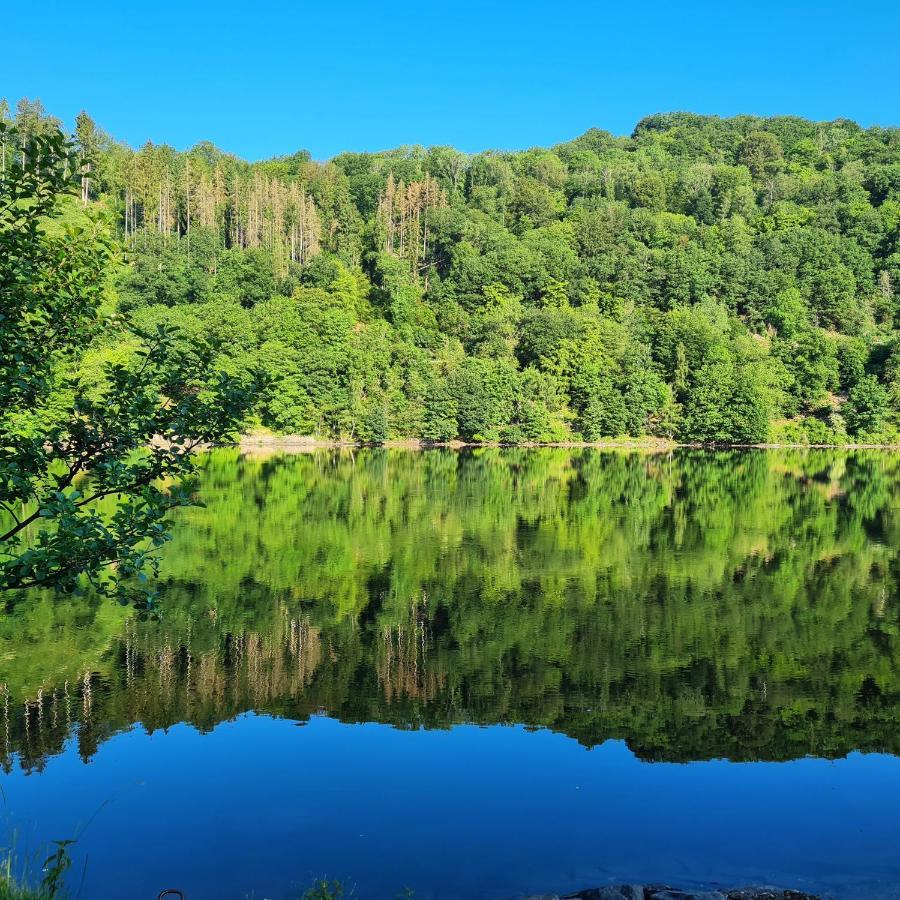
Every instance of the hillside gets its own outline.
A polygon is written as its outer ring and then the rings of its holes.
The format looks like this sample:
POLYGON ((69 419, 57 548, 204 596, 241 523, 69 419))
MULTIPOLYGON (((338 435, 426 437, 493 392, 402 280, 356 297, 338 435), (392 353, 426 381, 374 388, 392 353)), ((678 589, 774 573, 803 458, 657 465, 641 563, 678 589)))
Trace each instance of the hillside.
MULTIPOLYGON (((255 411, 249 424, 284 432, 372 441, 394 438, 537 441, 652 435, 688 441, 896 442, 900 425, 900 129, 862 128, 848 120, 820 123, 794 118, 715 118, 676 112, 644 118, 627 138, 595 130, 553 148, 465 155, 447 147, 406 147, 378 153, 346 153, 319 163, 303 152, 251 165, 204 143, 184 153, 151 143, 136 151, 115 142, 82 113, 75 137, 92 166, 72 215, 104 211, 128 252, 111 289, 111 301, 139 327, 178 326, 184 363, 210 354, 224 372, 262 374, 255 411)), ((127 359, 135 344, 118 331, 103 330, 86 350, 80 373, 88 383, 110 359, 127 359)), ((15 114, 20 128, 38 130, 52 122, 37 104, 23 101, 15 114)))

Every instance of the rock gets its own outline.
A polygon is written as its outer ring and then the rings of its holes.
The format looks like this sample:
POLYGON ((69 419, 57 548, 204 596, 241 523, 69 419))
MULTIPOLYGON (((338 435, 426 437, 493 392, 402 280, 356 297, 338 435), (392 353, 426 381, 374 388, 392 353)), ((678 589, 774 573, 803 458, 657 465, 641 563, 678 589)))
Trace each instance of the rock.
POLYGON ((645 888, 640 885, 615 885, 586 890, 568 896, 572 898, 578 898, 578 900, 645 900, 645 888))
POLYGON ((640 885, 626 884, 593 888, 566 895, 560 900, 820 900, 819 896, 797 891, 766 887, 752 887, 724 890, 682 890, 666 885, 640 885))
POLYGON ((733 889, 726 892, 727 900, 820 900, 819 896, 799 891, 765 887, 747 887, 749 888, 733 889))
POLYGON ((648 900, 727 900, 726 894, 716 891, 685 891, 669 888, 664 889, 645 894, 648 900))

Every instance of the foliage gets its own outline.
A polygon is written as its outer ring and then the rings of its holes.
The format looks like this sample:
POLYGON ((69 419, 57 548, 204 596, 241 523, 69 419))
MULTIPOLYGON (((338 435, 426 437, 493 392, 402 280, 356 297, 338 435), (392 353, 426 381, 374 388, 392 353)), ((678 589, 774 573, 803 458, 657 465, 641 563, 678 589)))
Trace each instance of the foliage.
POLYGON ((4 871, 0 871, 0 900, 62 900, 69 895, 65 887, 65 876, 72 863, 68 848, 75 842, 71 840, 54 841, 55 851, 43 861, 43 875, 37 888, 29 887, 12 876, 13 860, 11 855, 7 855, 3 865, 4 871))
MULTIPOLYGON (((548 441, 651 435, 691 442, 756 443, 784 434, 891 442, 900 423, 900 381, 888 361, 900 328, 900 131, 860 127, 845 119, 818 124, 793 117, 724 119, 679 113, 648 117, 625 139, 596 130, 549 149, 466 155, 445 147, 341 155, 321 165, 304 153, 250 165, 203 143, 185 153, 151 143, 135 151, 115 143, 82 113, 76 127, 77 160, 89 160, 80 185, 83 204, 109 214, 130 253, 114 289, 116 304, 145 329, 176 327, 185 369, 201 364, 237 376, 259 369, 269 376, 243 421, 275 430, 362 441, 417 437, 433 440, 548 441)), ((98 353, 120 358, 132 338, 109 330, 84 357, 79 376, 88 391, 98 378, 98 353)), ((24 105, 20 127, 37 136, 53 131, 40 107, 24 105)))
POLYGON ((167 538, 167 515, 172 508, 192 503, 188 479, 195 470, 194 447, 230 434, 244 415, 246 391, 207 362, 186 369, 174 353, 174 328, 161 323, 150 333, 103 321, 104 291, 116 247, 98 217, 88 216, 74 224, 65 217, 67 194, 81 185, 81 170, 73 148, 58 131, 23 136, 0 122, 4 167, 0 182, 0 489, 0 590, 51 585, 63 592, 78 589, 86 579, 113 592, 134 574, 145 580, 144 567, 155 567, 155 551, 167 538), (87 347, 99 339, 109 341, 114 333, 133 347, 124 360, 110 359, 87 386, 78 378, 78 365, 87 347), (98 502, 109 496, 117 501, 103 509, 98 502))
POLYGON ((868 375, 860 379, 850 391, 845 413, 848 429, 853 435, 868 434, 878 435, 884 423, 888 410, 888 396, 885 389, 874 376, 868 375))

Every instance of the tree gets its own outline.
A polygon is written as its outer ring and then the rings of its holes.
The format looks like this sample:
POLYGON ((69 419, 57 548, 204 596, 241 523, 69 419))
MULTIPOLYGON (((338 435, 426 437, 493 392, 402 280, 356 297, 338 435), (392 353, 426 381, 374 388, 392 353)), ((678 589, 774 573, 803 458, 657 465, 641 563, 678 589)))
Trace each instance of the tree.
POLYGON ((718 350, 709 361, 697 372, 684 406, 684 418, 679 437, 691 441, 749 444, 766 441, 768 431, 769 405, 766 387, 761 373, 751 366, 739 366, 722 350, 718 350))
POLYGON ((766 131, 756 130, 748 133, 739 144, 737 150, 738 161, 749 168, 754 178, 759 178, 766 174, 771 174, 783 155, 781 144, 776 136, 766 131))
POLYGON ((628 430, 628 412, 624 396, 615 387, 610 379, 602 379, 597 381, 579 422, 581 432, 587 440, 596 440, 606 437, 616 437, 626 434, 628 430))
POLYGON ((534 178, 526 176, 517 180, 514 193, 509 205, 509 213, 515 230, 523 232, 531 228, 548 224, 554 220, 560 208, 560 198, 544 183, 534 178))
POLYGON ((850 391, 844 410, 848 431, 854 435, 866 434, 875 435, 883 426, 888 410, 888 397, 887 392, 874 376, 869 375, 861 378, 850 391))
POLYGON ((456 401, 459 436, 466 440, 485 441, 495 441, 500 439, 503 428, 508 425, 512 417, 515 391, 513 366, 507 361, 496 362, 478 357, 467 358, 455 374, 452 383, 453 396, 456 401))
POLYGON ((776 342, 775 353, 782 359, 788 373, 793 379, 791 390, 792 407, 798 405, 808 409, 823 401, 829 391, 835 391, 839 386, 840 366, 834 342, 821 330, 808 327, 799 330, 793 339, 776 342))
POLYGON ((94 162, 100 146, 100 136, 95 123, 86 111, 82 110, 76 118, 75 127, 75 138, 79 153, 82 168, 81 185, 81 194, 82 204, 86 206, 90 198, 91 176, 94 166, 94 162))
POLYGON ((0 591, 37 586, 72 592, 87 579, 102 590, 127 596, 131 576, 146 580, 145 568, 156 569, 155 549, 168 539, 168 512, 193 502, 189 480, 197 465, 194 449, 202 443, 221 440, 235 429, 245 410, 246 390, 209 370, 178 372, 179 360, 170 353, 173 335, 162 326, 153 334, 138 334, 123 324, 117 326, 140 344, 127 363, 112 362, 104 368, 102 384, 86 392, 73 376, 77 358, 98 332, 108 270, 117 249, 100 222, 90 218, 75 226, 60 219, 64 197, 81 187, 78 151, 56 130, 22 136, 0 123, 0 140, 22 148, 7 164, 0 178, 0 543, 0 591), (162 386, 178 384, 179 390, 163 396, 162 386))

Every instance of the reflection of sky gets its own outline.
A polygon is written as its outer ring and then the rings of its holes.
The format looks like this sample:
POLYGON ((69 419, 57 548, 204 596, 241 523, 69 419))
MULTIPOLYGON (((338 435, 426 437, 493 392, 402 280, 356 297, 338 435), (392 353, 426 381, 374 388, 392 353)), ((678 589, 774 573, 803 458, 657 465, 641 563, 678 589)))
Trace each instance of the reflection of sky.
POLYGON ((619 741, 589 751, 565 736, 515 727, 460 726, 448 731, 403 731, 380 725, 345 725, 321 716, 301 727, 291 722, 247 714, 205 736, 184 725, 148 736, 139 728, 103 743, 89 765, 82 764, 71 742, 64 756, 49 759, 44 773, 25 776, 19 770, 0 779, 5 797, 4 826, 17 829, 18 856, 33 859, 47 841, 73 836, 96 813, 74 849, 73 884, 77 885, 88 854, 82 897, 94 898, 150 897, 166 886, 185 889, 187 898, 294 896, 318 877, 338 878, 358 896, 394 896, 407 885, 420 897, 507 896, 633 880, 728 884, 773 883, 858 897, 897 896, 900 889, 900 758, 855 754, 837 763, 808 758, 786 763, 642 763, 619 741))

